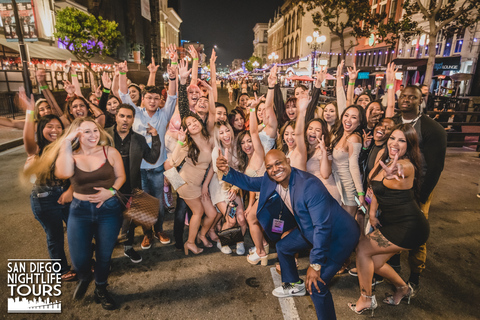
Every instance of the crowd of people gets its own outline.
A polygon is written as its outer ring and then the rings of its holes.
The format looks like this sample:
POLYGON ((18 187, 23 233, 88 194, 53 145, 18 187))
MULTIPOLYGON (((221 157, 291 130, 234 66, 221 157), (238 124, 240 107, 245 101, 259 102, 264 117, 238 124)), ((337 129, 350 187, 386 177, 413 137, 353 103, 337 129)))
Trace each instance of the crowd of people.
MULTIPOLYGON (((186 60, 178 59, 176 46, 169 45, 168 81, 163 89, 154 85, 158 66, 152 61, 148 68, 150 73, 146 86, 129 82, 127 62, 117 64, 113 80, 103 73, 100 86, 87 99, 82 95, 74 70, 70 74, 72 82, 64 82, 68 97, 62 110, 47 87, 42 85, 44 98, 36 101, 20 90, 20 106, 26 110, 26 119, 14 125, 23 129, 25 146, 28 156, 23 175, 34 182, 31 198, 32 212, 45 230, 50 258, 61 260, 63 281, 79 280, 73 298, 81 300, 94 276, 96 287, 93 298, 107 310, 117 306, 107 287, 112 252, 119 238, 123 243, 125 255, 135 263, 141 263, 142 257, 134 248, 135 223, 122 217, 123 206, 117 195, 131 194, 133 189, 140 188, 160 201, 158 219, 153 228, 143 228, 142 250, 148 250, 157 239, 163 244, 171 243, 169 232, 163 229, 165 213, 174 211, 173 235, 176 249, 201 255, 204 247, 213 247, 215 241, 221 253, 232 254, 232 247, 221 245, 216 232, 238 225, 243 235, 249 232, 255 246, 247 251, 242 240, 233 248, 238 256, 247 253, 247 263, 267 265, 270 246, 275 243, 283 285, 272 292, 277 297, 300 296, 310 292, 319 319, 331 319, 336 317, 328 284, 335 274, 347 272, 359 278, 360 298, 349 306, 355 313, 372 312, 379 306, 371 288, 380 279, 387 278, 397 289, 382 302, 397 306, 403 298, 409 300, 418 292, 420 275, 425 268, 427 239, 429 234, 428 213, 434 190, 443 169, 446 147, 446 134, 442 127, 421 111, 422 91, 418 86, 407 86, 398 92, 394 91, 395 65, 390 63, 386 72, 386 100, 374 100, 369 92, 360 92, 354 87, 358 73, 355 67, 349 68, 347 91, 343 83, 343 62, 337 67, 336 100, 323 105, 318 104, 326 70, 318 71, 311 93, 306 86, 296 86, 293 96, 284 101, 277 79, 277 66, 270 68, 267 96, 259 96, 259 90, 240 85, 235 108, 231 110, 217 100, 217 80, 214 75, 209 83, 198 78, 198 53, 192 46, 189 50, 193 62, 190 70, 186 60), (295 256, 300 251, 310 249, 310 264, 305 281, 299 279, 295 256), (406 282, 399 275, 399 252, 409 250, 410 276, 406 282), (172 196, 174 190, 163 172, 175 168, 185 183, 176 189, 176 202, 172 196), (64 246, 63 223, 66 223, 70 258, 73 268, 69 266, 64 246), (188 236, 183 235, 188 224, 188 236)), ((212 51, 209 70, 215 75, 216 53, 212 51)), ((229 95, 239 82, 227 80, 227 88, 229 95)), ((45 73, 40 69, 36 76, 41 86, 45 81, 45 73)))

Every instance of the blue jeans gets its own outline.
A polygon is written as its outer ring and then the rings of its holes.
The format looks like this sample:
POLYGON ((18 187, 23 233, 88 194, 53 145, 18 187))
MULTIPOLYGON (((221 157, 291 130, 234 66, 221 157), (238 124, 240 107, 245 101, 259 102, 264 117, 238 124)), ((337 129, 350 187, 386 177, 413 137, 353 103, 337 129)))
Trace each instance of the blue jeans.
MULTIPOLYGON (((312 244, 305 240, 298 228, 295 228, 292 232, 285 237, 276 244, 277 253, 281 269, 282 278, 282 282, 288 282, 292 283, 300 281, 297 268, 296 269, 295 254, 299 251, 312 248, 312 244)), ((313 285, 311 298, 315 307, 318 320, 319 319, 336 319, 334 305, 331 293, 329 289, 328 284, 340 269, 342 265, 336 263, 330 259, 328 259, 326 264, 321 267, 321 278, 328 285, 325 285, 318 280, 317 284, 320 290, 320 294, 313 285)))
POLYGON ((112 197, 105 201, 100 208, 96 208, 97 204, 79 200, 74 198, 71 204, 67 233, 71 259, 80 280, 87 280, 91 275, 92 241, 95 236, 95 282, 101 285, 107 283, 112 253, 117 240, 118 235, 122 222, 122 208, 119 201, 116 197, 112 197))
MULTIPOLYGON (((158 215, 158 219, 154 227, 155 232, 163 231, 163 225, 165 213, 164 208, 164 189, 163 191, 164 183, 164 166, 162 165, 158 167, 153 169, 141 169, 141 177, 142 189, 146 192, 152 196, 156 197, 160 202, 159 212, 158 215)), ((150 230, 144 230, 144 234, 146 232, 150 232, 150 230)))
POLYGON ((61 269, 60 273, 63 274, 70 270, 65 253, 64 246, 64 233, 63 222, 67 223, 70 204, 62 205, 57 202, 64 190, 61 186, 50 187, 44 186, 35 186, 31 194, 31 207, 34 215, 45 231, 47 238, 47 244, 49 255, 51 259, 60 259, 61 269))

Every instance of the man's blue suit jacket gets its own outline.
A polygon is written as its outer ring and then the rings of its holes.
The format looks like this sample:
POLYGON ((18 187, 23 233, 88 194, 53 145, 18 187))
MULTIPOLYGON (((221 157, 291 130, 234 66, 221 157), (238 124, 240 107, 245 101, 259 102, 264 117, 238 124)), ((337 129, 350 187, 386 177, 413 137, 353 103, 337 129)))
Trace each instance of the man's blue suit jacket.
MULTIPOLYGON (((359 228, 354 218, 347 213, 330 194, 321 181, 311 174, 292 167, 289 185, 290 198, 296 222, 304 238, 312 244, 313 248, 310 254, 310 263, 324 265, 329 260, 341 265, 357 245, 360 234, 359 228)), ((276 182, 270 179, 266 172, 263 177, 249 177, 230 168, 228 174, 222 179, 246 191, 260 192, 257 214, 257 218, 267 234, 273 240, 279 240, 279 236, 271 232, 272 220, 278 217, 280 207, 278 203, 279 197, 275 190, 277 186, 276 182)), ((286 225, 290 224, 287 218, 286 225)), ((290 228, 284 228, 285 232, 290 228)))

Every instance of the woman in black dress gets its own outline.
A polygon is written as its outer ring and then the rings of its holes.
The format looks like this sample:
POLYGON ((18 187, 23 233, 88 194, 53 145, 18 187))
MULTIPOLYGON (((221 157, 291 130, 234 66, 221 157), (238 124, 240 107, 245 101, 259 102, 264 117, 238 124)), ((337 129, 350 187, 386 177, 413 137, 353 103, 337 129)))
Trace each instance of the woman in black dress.
POLYGON ((429 234, 429 224, 420 209, 416 197, 418 188, 421 160, 416 132, 410 124, 401 124, 394 129, 387 142, 386 150, 381 151, 377 157, 378 161, 370 176, 370 182, 374 194, 370 207, 370 221, 375 230, 361 238, 357 248, 357 264, 361 295, 355 304, 349 304, 350 309, 359 314, 367 310, 373 311, 378 306, 375 298, 372 294, 372 278, 374 272, 390 281, 396 288, 394 294, 383 300, 385 304, 398 305, 403 298, 407 298, 409 302, 413 292, 412 286, 406 284, 402 279, 386 261, 398 251, 413 249, 427 241, 429 234), (377 208, 381 211, 380 217, 376 218, 377 208))

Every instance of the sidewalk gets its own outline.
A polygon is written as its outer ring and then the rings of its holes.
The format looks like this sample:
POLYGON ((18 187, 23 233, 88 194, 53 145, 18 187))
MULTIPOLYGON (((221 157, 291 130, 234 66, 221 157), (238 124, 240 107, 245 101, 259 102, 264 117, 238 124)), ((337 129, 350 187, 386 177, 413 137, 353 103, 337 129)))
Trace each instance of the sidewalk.
POLYGON ((2 126, 0 126, 0 152, 23 144, 23 131, 15 128, 11 128, 2 126))

